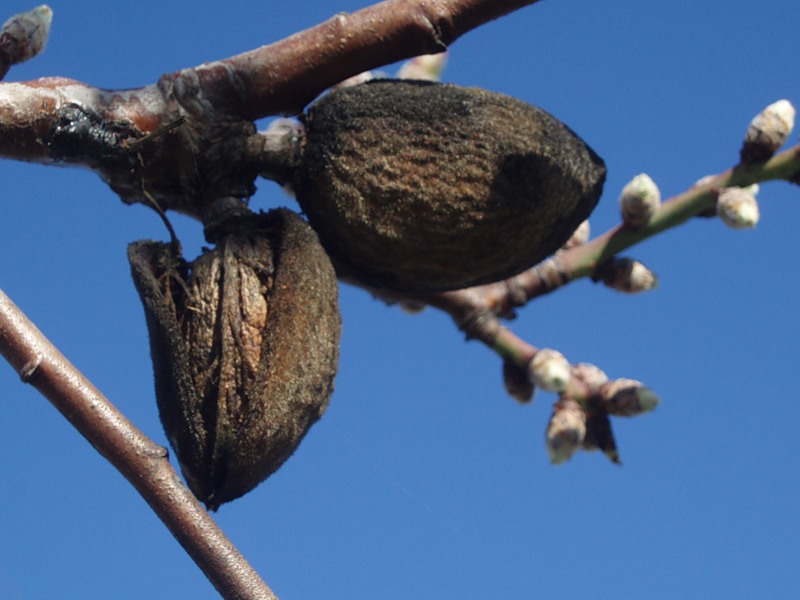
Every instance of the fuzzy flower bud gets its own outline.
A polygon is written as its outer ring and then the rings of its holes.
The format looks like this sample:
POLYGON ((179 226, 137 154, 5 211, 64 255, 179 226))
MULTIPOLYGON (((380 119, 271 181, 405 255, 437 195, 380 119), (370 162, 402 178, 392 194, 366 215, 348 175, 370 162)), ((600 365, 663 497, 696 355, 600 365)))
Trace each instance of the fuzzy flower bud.
POLYGON ((633 228, 643 227, 661 205, 661 195, 657 186, 647 174, 643 173, 633 178, 623 189, 620 198, 621 215, 624 223, 633 228))
POLYGON ((584 220, 573 233, 562 248, 567 249, 581 245, 587 242, 590 236, 591 232, 590 224, 588 220, 584 220))
POLYGON ((603 388, 600 395, 605 408, 609 414, 619 416, 634 416, 648 412, 656 408, 660 402, 660 398, 649 388, 645 386, 640 382, 630 379, 621 378, 610 383, 603 388))
POLYGON ((554 404, 554 411, 548 424, 546 432, 546 444, 551 464, 560 464, 570 459, 575 452, 580 448, 586 435, 586 416, 577 401, 570 398, 563 398, 554 404))
POLYGON ((574 365, 572 371, 572 376, 583 381, 593 392, 608 382, 608 376, 598 367, 589 363, 579 363, 574 365))
POLYGON ((532 401, 535 389, 533 384, 529 379, 525 370, 508 361, 504 361, 502 370, 504 383, 506 391, 512 398, 521 403, 527 403, 532 401))
POLYGON ((745 229, 754 228, 760 217, 759 207, 751 188, 729 187, 721 190, 717 199, 717 212, 722 221, 728 226, 735 229, 745 229))
POLYGON ((634 259, 614 257, 599 267, 593 279, 601 281, 609 288, 628 293, 636 293, 654 289, 658 283, 657 277, 642 263, 634 259))
POLYGON ((571 368, 569 363, 561 353, 552 349, 541 349, 534 356, 529 365, 529 378, 535 385, 547 391, 562 392, 566 387, 571 376, 571 368))
POLYGON ((0 30, 0 77, 2 77, 9 66, 23 62, 33 58, 44 50, 49 35, 53 12, 47 5, 41 5, 28 12, 17 14, 6 21, 0 30), (1 69, 5 63, 5 70, 1 69))
POLYGON ((769 159, 786 141, 794 126, 796 112, 790 101, 783 99, 768 106, 752 120, 747 130, 740 155, 743 163, 754 163, 769 159))
POLYGON ((447 51, 441 53, 417 56, 405 62, 400 68, 397 73, 397 79, 404 79, 434 81, 439 81, 447 60, 447 51))

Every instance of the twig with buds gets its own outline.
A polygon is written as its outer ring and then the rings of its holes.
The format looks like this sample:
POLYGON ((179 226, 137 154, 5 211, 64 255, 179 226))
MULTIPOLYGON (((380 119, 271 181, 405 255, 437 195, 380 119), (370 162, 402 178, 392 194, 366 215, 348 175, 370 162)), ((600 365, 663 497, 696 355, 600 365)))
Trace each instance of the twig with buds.
POLYGON ((760 182, 778 179, 800 184, 800 145, 774 156, 774 152, 787 140, 794 121, 794 110, 788 101, 780 101, 769 106, 752 121, 746 135, 739 165, 719 175, 704 178, 686 191, 661 204, 659 189, 646 174, 638 175, 624 188, 620 200, 623 223, 589 242, 587 224, 582 225, 562 250, 533 268, 505 281, 443 293, 407 296, 381 292, 377 296, 418 310, 427 305, 446 311, 470 339, 478 339, 503 358, 503 377, 507 393, 520 402, 532 401, 536 387, 560 393, 545 437, 552 462, 563 463, 578 449, 601 449, 613 462, 620 462, 608 416, 634 416, 651 410, 660 402, 654 392, 639 382, 627 378, 609 382, 605 374, 593 365, 571 365, 555 350, 539 349, 523 340, 501 324, 500 319, 514 318, 514 309, 581 277, 589 277, 619 291, 638 292, 653 289, 658 281, 650 270, 634 259, 618 257, 618 253, 650 237, 681 224, 695 216, 718 215, 725 224, 738 229, 754 227, 760 214, 754 196, 760 182), (761 157, 761 162, 752 162, 751 157, 761 157))
POLYGON ((498 314, 512 314, 514 309, 539 296, 549 293, 574 280, 585 277, 604 282, 621 291, 644 291, 653 288, 656 279, 631 263, 608 265, 619 253, 655 235, 682 224, 694 217, 718 214, 724 223, 734 228, 753 228, 758 221, 759 211, 754 196, 760 182, 782 180, 800 185, 800 144, 774 155, 777 141, 787 139, 794 121, 794 111, 789 101, 778 101, 754 118, 748 130, 742 154, 767 156, 762 162, 742 162, 725 172, 704 178, 684 192, 667 200, 651 213, 651 209, 660 194, 639 176, 627 186, 622 196, 623 214, 630 214, 633 205, 641 201, 629 199, 628 192, 634 189, 633 197, 650 199, 640 202, 651 207, 644 211, 650 215, 641 223, 635 219, 636 227, 626 221, 588 242, 563 249, 550 259, 502 283, 482 287, 490 297, 486 302, 496 307, 498 314), (632 277, 623 281, 609 275, 609 271, 617 272, 624 265, 632 277), (760 134, 752 123, 765 123, 778 126, 760 134), (765 140, 759 151, 754 144, 755 139, 765 140), (768 116, 777 111, 781 117, 768 116))

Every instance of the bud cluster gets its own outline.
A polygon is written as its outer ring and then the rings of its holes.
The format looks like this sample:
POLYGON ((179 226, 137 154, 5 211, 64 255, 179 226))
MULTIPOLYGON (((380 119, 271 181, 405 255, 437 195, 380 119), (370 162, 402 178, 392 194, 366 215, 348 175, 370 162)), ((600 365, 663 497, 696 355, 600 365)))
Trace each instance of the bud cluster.
POLYGON ((572 369, 572 377, 585 385, 588 394, 580 399, 563 393, 554 406, 554 410, 546 430, 546 446, 552 464, 559 464, 569 460, 578 449, 588 451, 599 449, 615 463, 619 463, 619 458, 609 416, 635 416, 653 410, 660 401, 655 393, 638 381, 627 379, 619 379, 609 382, 604 372, 592 364, 576 364, 572 369))

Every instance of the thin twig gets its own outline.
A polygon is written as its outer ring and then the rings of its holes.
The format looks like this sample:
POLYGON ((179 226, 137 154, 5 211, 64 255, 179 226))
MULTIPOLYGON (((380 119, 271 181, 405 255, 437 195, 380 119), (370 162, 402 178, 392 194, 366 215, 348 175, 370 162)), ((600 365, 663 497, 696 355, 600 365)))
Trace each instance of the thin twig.
POLYGON ((139 492, 224 598, 239 600, 277 600, 276 596, 222 532, 188 489, 182 483, 169 463, 167 450, 149 439, 116 409, 45 337, 0 289, 0 352, 18 373, 23 381, 32 385, 49 400, 70 422, 139 492))

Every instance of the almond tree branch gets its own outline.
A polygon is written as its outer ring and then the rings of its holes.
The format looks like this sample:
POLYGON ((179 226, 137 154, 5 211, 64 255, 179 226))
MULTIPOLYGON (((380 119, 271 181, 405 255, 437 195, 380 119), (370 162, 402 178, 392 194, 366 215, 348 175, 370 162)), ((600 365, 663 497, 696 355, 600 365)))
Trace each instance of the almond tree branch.
POLYGON ((167 450, 148 438, 130 422, 57 350, 0 289, 0 352, 20 376, 23 382, 31 384, 49 400, 72 424, 139 492, 224 598, 240 600, 276 600, 276 596, 222 532, 188 489, 182 483, 169 463, 167 450))
POLYGON ((521 291, 514 299, 507 293, 498 295, 499 288, 493 288, 494 294, 490 302, 500 311, 508 311, 525 304, 533 298, 549 293, 576 279, 594 276, 598 267, 618 253, 658 234, 684 223, 693 217, 706 215, 714 209, 717 194, 720 189, 734 186, 743 187, 772 180, 784 180, 795 184, 800 183, 800 144, 777 154, 765 162, 747 165, 742 164, 710 178, 667 200, 644 227, 633 229, 624 225, 619 225, 586 243, 558 253, 555 257, 505 283, 505 288, 521 291))
POLYGON ((455 40, 468 31, 539 0, 387 0, 351 14, 341 13, 319 25, 275 43, 219 62, 200 66, 196 70, 201 80, 207 77, 214 82, 225 77, 225 70, 229 70, 231 87, 242 90, 240 107, 228 104, 227 109, 250 119, 276 114, 295 114, 326 88, 361 72, 414 56, 444 51, 455 40))
MULTIPOLYGON (((578 278, 595 276, 599 268, 618 253, 658 234, 680 225, 697 216, 708 216, 714 209, 719 189, 734 186, 742 187, 771 180, 783 180, 800 185, 800 145, 788 149, 761 163, 739 165, 715 176, 708 178, 666 201, 643 228, 633 229, 624 225, 619 225, 588 242, 559 251, 552 257, 526 271, 506 280, 465 289, 429 294, 409 294, 365 288, 386 302, 434 307, 448 314, 469 339, 476 339, 493 350, 507 363, 518 369, 526 369, 538 349, 501 324, 501 320, 515 317, 515 310, 537 297, 554 291, 578 278)), ((360 287, 365 285, 344 276, 342 280, 360 287)))
POLYGON ((324 89, 348 77, 402 58, 438 51, 469 30, 538 0, 388 0, 352 14, 341 14, 317 26, 274 43, 246 53, 163 76, 158 83, 134 90, 108 91, 68 79, 53 77, 18 83, 0 83, 0 157, 47 163, 57 162, 88 167, 98 173, 125 202, 151 204, 147 194, 163 209, 180 211, 206 222, 208 214, 220 212, 213 204, 220 199, 248 197, 254 193, 257 167, 247 152, 247 142, 255 133, 252 119, 280 113, 297 113, 324 89))
MULTIPOLYGON (((247 161, 247 140, 256 133, 251 120, 272 114, 296 112, 326 88, 359 72, 412 56, 441 50, 466 31, 537 0, 389 0, 351 15, 339 15, 318 26, 281 41, 241 55, 163 76, 157 83, 136 90, 110 91, 56 76, 23 83, 0 83, 0 157, 45 163, 82 165, 96 171, 125 202, 158 203, 158 209, 183 211, 204 221, 218 200, 235 208, 237 199, 252 195, 257 169, 247 161)), ((276 598, 272 592, 221 532, 168 465, 166 450, 153 443, 120 414, 41 334, 0 291, 0 351, 23 378, 46 396, 100 453, 133 484, 225 598, 276 598)), ((19 59, 3 50, 2 71, 19 59)), ((32 39, 25 31, 20 38, 28 44, 32 39)))

